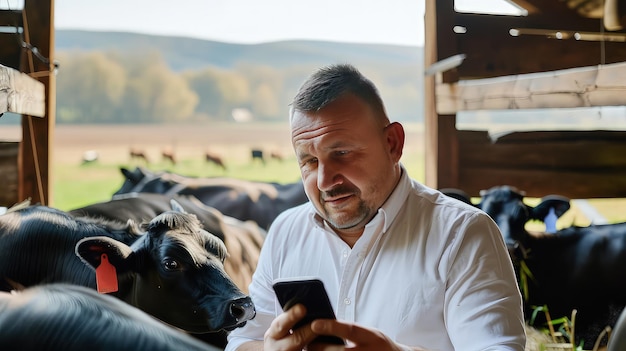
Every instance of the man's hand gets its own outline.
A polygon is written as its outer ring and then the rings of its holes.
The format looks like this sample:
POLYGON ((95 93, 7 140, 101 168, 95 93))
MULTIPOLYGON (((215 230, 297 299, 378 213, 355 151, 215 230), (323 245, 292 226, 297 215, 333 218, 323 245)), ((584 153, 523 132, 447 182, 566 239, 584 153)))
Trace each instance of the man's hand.
POLYGON ((323 351, 337 350, 380 351, 401 351, 412 350, 419 351, 420 349, 411 348, 401 345, 395 343, 383 333, 375 329, 371 329, 352 324, 329 319, 322 319, 311 322, 311 329, 313 333, 321 335, 333 335, 348 341, 346 348, 333 345, 325 345, 321 348, 315 348, 309 347, 308 350, 325 350, 323 351))
POLYGON ((306 314, 306 309, 302 304, 298 304, 276 317, 264 335, 264 350, 270 350, 297 351, 301 350, 313 340, 317 335, 312 332, 310 325, 305 325, 294 331, 291 330, 295 324, 303 318, 306 314))

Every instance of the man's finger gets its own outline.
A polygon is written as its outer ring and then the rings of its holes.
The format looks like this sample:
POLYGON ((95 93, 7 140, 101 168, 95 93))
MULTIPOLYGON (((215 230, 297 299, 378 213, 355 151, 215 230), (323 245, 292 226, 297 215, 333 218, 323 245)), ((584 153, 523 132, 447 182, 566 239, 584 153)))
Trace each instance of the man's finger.
POLYGON ((302 305, 295 305, 287 311, 279 315, 272 323, 272 324, 268 330, 268 332, 272 338, 277 339, 284 337, 290 334, 290 331, 296 323, 304 317, 306 313, 306 308, 302 305))
POLYGON ((356 325, 342 323, 337 320, 329 319, 319 319, 312 322, 311 327, 312 331, 317 334, 324 335, 334 335, 344 339, 351 340, 356 336, 358 336, 359 330, 364 329, 356 325))

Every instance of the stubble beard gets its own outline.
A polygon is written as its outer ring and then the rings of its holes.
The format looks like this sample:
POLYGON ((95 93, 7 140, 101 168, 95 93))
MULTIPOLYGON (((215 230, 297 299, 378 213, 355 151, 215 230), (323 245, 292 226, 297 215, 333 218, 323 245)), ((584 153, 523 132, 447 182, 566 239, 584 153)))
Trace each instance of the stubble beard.
POLYGON ((339 230, 344 230, 353 228, 363 223, 365 219, 369 218, 371 210, 366 206, 365 202, 359 199, 359 202, 354 210, 349 210, 349 209, 338 211, 334 210, 330 210, 324 205, 324 216, 326 220, 330 225, 332 227, 339 230))

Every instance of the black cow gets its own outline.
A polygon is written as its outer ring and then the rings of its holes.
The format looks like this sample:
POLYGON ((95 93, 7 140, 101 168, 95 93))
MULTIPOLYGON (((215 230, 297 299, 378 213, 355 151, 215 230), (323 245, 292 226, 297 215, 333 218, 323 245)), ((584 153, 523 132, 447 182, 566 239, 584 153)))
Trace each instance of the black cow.
POLYGON ((171 200, 174 200, 182 206, 187 213, 194 214, 199 220, 206 231, 216 236, 225 243, 228 255, 224 263, 225 270, 238 287, 247 294, 251 278, 257 264, 260 251, 266 234, 265 230, 252 221, 243 221, 224 215, 216 209, 205 205, 192 195, 168 195, 152 193, 129 193, 118 196, 112 200, 93 204, 71 210, 67 212, 77 217, 88 217, 105 219, 109 221, 124 222, 132 220, 138 223, 147 221, 171 209, 171 200))
MULTIPOLYGON (((527 314, 533 306, 547 306, 552 318, 570 317, 573 310, 577 310, 575 325, 575 334, 577 340, 584 340, 585 349, 591 349, 597 338, 605 327, 614 325, 620 313, 626 305, 626 223, 595 225, 584 227, 573 226, 559 230, 555 233, 532 233, 523 228, 528 220, 543 220, 552 207, 558 217, 569 209, 569 200, 563 196, 553 195, 544 197, 535 208, 523 203, 524 193, 514 187, 508 186, 498 186, 482 192, 480 203, 476 205, 491 216, 498 225, 504 237, 517 270, 518 276, 521 280, 520 287, 525 296, 527 314), (523 266, 528 267, 528 272, 519 268, 523 266)), ((445 189, 443 193, 450 194, 450 189, 445 189)), ((471 204, 470 198, 464 201, 471 204)))
POLYGON ((113 198, 121 194, 135 192, 141 192, 158 193, 168 195, 193 195, 203 203, 218 210, 225 215, 242 220, 252 220, 266 230, 277 215, 285 210, 308 201, 301 181, 287 184, 282 184, 270 182, 260 182, 231 178, 218 177, 212 178, 196 178, 183 176, 173 173, 161 172, 155 173, 143 168, 137 167, 133 172, 121 167, 121 172, 125 176, 125 180, 121 188, 113 194, 113 198))
POLYGON ((264 155, 263 150, 259 149, 252 149, 251 152, 252 161, 259 160, 261 163, 265 164, 265 159, 264 155))
MULTIPOLYGON (((248 287, 251 282, 253 273, 256 268, 261 248, 266 234, 265 230, 261 228, 253 221, 243 221, 224 215, 215 209, 205 205, 192 195, 167 195, 152 193, 130 193, 117 196, 114 200, 93 204, 68 211, 72 215, 80 217, 90 217, 122 222, 133 220, 139 223, 155 217, 171 208, 170 201, 174 200, 184 208, 186 212, 194 214, 200 221, 206 231, 213 234, 222 240, 226 247, 228 255, 224 263, 224 268, 226 272, 233 281, 244 293, 248 293, 248 287)), ((209 344, 225 348, 227 332, 221 331, 216 333, 194 334, 194 337, 198 338, 209 344)))
POLYGON ((9 212, 0 217, 0 290, 9 291, 18 286, 27 287, 40 284, 57 282, 70 283, 101 290, 105 282, 107 292, 171 325, 190 332, 203 333, 234 329, 255 316, 252 300, 240 290, 227 275, 222 266, 228 252, 222 240, 204 230, 195 215, 186 213, 174 202, 175 210, 165 212, 139 226, 132 221, 122 223, 91 218, 77 218, 63 211, 42 205, 36 205, 9 212), (97 276, 95 271, 113 273, 114 281, 105 281, 103 276, 97 276))
POLYGON ((111 296, 99 294, 93 289, 76 285, 57 283, 36 286, 14 293, 0 292, 0 349, 5 350, 69 351, 102 350, 132 351, 139 350, 170 351, 184 350, 189 351, 217 351, 221 349, 202 342, 165 324, 142 311, 111 296))

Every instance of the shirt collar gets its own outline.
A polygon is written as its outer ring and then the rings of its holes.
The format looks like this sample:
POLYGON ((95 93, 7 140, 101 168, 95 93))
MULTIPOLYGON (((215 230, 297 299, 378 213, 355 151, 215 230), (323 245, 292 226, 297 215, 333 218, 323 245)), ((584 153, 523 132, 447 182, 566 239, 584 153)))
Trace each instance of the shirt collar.
POLYGON ((411 188, 411 181, 404 166, 401 165, 401 177, 391 194, 379 210, 377 216, 381 214, 384 218, 383 223, 383 232, 386 232, 395 219, 408 196, 411 188))

